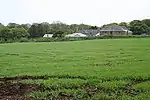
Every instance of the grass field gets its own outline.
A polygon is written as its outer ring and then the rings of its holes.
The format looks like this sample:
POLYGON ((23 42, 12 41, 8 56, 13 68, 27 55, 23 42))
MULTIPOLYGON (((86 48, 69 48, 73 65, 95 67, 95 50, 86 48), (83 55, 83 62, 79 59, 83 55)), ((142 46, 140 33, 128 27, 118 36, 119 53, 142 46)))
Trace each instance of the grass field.
POLYGON ((21 87, 28 84, 39 88, 31 91, 27 91, 19 95, 32 98, 49 100, 48 99, 64 99, 68 100, 72 99, 81 100, 119 100, 150 100, 150 38, 140 38, 138 39, 108 39, 100 40, 80 41, 72 42, 38 43, 20 43, 4 44, 0 44, 0 84, 2 89, 0 92, 0 98, 9 98, 6 96, 16 96, 16 94, 12 94, 8 95, 8 93, 3 93, 3 90, 11 88, 5 85, 7 83, 10 87, 19 83, 21 87))

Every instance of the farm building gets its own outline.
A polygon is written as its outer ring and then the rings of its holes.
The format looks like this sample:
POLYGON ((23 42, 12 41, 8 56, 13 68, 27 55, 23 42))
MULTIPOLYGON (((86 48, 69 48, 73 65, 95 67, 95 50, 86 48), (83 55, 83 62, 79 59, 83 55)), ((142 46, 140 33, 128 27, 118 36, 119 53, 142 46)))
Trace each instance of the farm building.
MULTIPOLYGON (((119 36, 126 35, 132 35, 132 32, 130 31, 125 27, 120 26, 116 25, 109 25, 111 26, 107 26, 103 27, 100 31, 99 29, 95 30, 80 30, 75 33, 66 35, 65 37, 93 37, 107 35, 119 36)), ((46 34, 42 37, 46 37, 51 38, 53 37, 53 34, 46 34)))
POLYGON ((96 36, 96 34, 97 34, 101 31, 97 30, 80 30, 77 32, 87 35, 89 37, 96 36))
POLYGON ((42 37, 45 37, 52 38, 53 34, 46 34, 42 37))
POLYGON ((116 25, 110 25, 112 26, 107 26, 103 27, 97 35, 99 34, 100 35, 121 35, 119 36, 126 35, 130 35, 133 33, 130 31, 125 27, 120 26, 116 25))
POLYGON ((72 33, 74 34, 69 34, 64 37, 86 37, 88 36, 82 33, 72 33))

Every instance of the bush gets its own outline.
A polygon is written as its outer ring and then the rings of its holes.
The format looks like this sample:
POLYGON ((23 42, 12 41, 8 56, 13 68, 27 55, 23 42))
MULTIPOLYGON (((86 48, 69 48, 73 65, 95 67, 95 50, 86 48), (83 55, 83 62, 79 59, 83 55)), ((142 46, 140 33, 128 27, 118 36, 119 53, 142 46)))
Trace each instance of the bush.
POLYGON ((133 35, 129 36, 105 36, 91 37, 65 37, 57 38, 59 37, 53 38, 46 38, 40 37, 42 38, 29 38, 31 39, 27 38, 23 38, 16 40, 17 39, 14 40, 10 39, 6 41, 4 39, 0 39, 0 43, 5 43, 20 42, 55 42, 70 41, 76 41, 87 40, 102 39, 114 39, 129 38, 150 38, 150 36, 144 35, 133 35))
POLYGON ((29 42, 31 41, 27 38, 22 38, 18 41, 21 42, 29 42))
POLYGON ((0 38, 0 43, 4 43, 6 41, 4 39, 0 38))
POLYGON ((53 38, 34 38, 33 41, 36 42, 54 42, 56 40, 53 38))

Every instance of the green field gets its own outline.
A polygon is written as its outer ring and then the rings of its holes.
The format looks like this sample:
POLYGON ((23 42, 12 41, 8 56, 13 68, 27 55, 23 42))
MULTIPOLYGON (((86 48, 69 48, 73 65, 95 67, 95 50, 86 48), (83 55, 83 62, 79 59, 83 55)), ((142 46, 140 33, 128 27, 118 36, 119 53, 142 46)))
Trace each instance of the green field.
POLYGON ((98 40, 80 41, 70 42, 32 43, 20 43, 4 44, 0 44, 0 76, 1 78, 0 83, 4 82, 2 78, 6 77, 25 76, 33 76, 37 77, 42 76, 45 78, 35 79, 28 79, 8 80, 14 83, 31 84, 36 84, 44 89, 42 90, 29 92, 24 95, 38 99, 49 99, 84 100, 117 100, 150 100, 150 38, 132 39, 108 39, 98 40))

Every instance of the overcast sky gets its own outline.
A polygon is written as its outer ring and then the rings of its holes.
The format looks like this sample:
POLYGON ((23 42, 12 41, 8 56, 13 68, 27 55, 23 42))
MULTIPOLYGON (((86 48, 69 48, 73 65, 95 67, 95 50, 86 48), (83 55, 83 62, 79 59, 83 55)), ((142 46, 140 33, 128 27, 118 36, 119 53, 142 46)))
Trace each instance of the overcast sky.
POLYGON ((101 26, 101 25, 113 22, 128 22, 135 19, 139 19, 150 18, 150 0, 0 0, 0 22, 6 25, 10 22, 13 22, 21 24, 22 23, 44 22, 48 22, 51 23, 54 21, 60 21, 69 24, 78 24, 82 23, 86 24, 95 25, 101 26))

